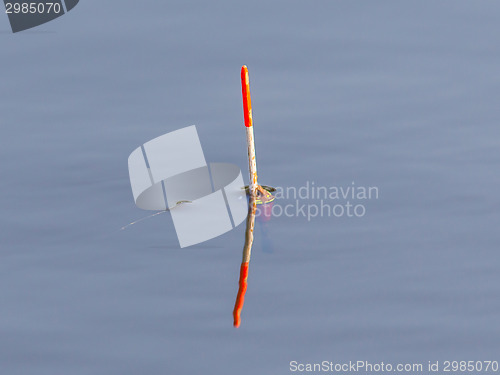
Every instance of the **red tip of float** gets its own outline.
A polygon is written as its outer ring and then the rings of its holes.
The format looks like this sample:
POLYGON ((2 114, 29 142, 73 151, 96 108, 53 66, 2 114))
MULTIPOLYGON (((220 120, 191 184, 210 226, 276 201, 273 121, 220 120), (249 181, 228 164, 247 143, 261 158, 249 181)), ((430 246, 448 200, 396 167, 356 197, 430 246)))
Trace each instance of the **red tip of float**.
POLYGON ((240 271, 239 288, 235 305, 233 312, 233 319, 234 317, 233 324, 235 328, 239 327, 241 323, 241 312, 244 304, 245 294, 247 289, 248 269, 249 265, 248 261, 241 264, 240 271))
POLYGON ((252 127, 252 113, 250 93, 249 78, 248 70, 246 65, 243 65, 241 69, 242 97, 243 95, 243 107, 245 123, 245 127, 252 127))

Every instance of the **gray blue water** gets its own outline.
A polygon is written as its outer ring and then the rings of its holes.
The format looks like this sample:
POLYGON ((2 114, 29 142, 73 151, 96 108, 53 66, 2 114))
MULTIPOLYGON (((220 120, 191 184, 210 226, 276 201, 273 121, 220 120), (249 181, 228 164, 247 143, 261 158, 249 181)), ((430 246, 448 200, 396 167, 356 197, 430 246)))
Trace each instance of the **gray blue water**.
POLYGON ((0 373, 5 374, 289 374, 289 361, 307 362, 360 360, 426 363, 430 360, 500 360, 499 193, 500 3, 492 1, 357 1, 152 2, 83 0, 71 13, 30 31, 12 34, 6 17, 0 17, 1 72, 0 201, 0 373), (244 225, 216 239, 181 250, 168 212, 119 231, 122 226, 149 214, 135 207, 128 180, 127 161, 129 153, 144 142, 170 131, 196 123, 207 161, 236 163, 247 174, 239 69, 245 63, 250 70, 259 180, 266 185, 297 188, 312 180, 318 186, 377 186, 379 198, 365 201, 366 213, 363 217, 277 217, 257 224, 241 328, 231 327, 244 237, 244 225))

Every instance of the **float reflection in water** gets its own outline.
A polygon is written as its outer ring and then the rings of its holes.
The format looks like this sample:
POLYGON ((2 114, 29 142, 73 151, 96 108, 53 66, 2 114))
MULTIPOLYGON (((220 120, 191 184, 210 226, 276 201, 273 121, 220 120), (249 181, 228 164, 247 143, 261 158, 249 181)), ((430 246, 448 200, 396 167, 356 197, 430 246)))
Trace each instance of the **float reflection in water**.
MULTIPOLYGON (((241 323, 241 313, 243 308, 248 282, 249 265, 254 237, 254 232, 257 208, 258 203, 259 205, 259 212, 262 213, 270 212, 266 207, 272 207, 272 201, 274 200, 274 196, 269 191, 274 188, 265 187, 263 195, 259 190, 256 197, 249 195, 249 209, 246 222, 245 239, 243 250, 242 261, 240 268, 239 287, 237 296, 233 312, 233 324, 235 327, 239 327, 241 323)), ((264 214, 264 217, 266 221, 271 218, 264 214)))
POLYGON ((255 197, 250 196, 249 207, 249 211, 246 222, 245 240, 243 250, 242 262, 240 267, 239 286, 238 292, 233 313, 233 324, 235 327, 239 327, 241 323, 241 313, 244 303, 245 295, 247 288, 248 273, 252 247, 254 236, 254 232, 256 208, 257 206, 255 197))

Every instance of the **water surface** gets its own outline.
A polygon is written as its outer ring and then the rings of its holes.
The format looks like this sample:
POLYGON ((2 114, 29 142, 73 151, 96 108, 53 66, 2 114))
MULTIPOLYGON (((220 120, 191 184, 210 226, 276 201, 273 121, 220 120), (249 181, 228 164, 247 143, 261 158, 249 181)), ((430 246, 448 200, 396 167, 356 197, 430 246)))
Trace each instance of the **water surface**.
MULTIPOLYGON (((10 35, 6 17, 0 17, 2 47, 0 169, 1 208, 0 267, 0 366, 5 374, 125 374, 150 373, 287 374, 290 362, 366 360, 392 362, 440 360, 495 360, 500 348, 498 313, 500 308, 499 243, 499 148, 500 54, 498 46, 500 4, 493 2, 309 2, 287 1, 150 3, 125 0, 111 3, 87 0, 63 17, 29 32, 10 35), (127 156, 145 140, 196 123, 208 162, 232 162, 247 170, 239 74, 241 64, 249 65, 260 183, 276 186, 303 186, 307 181, 326 186, 377 186, 380 198, 367 201, 364 218, 333 218, 275 217, 257 226, 241 328, 231 327, 244 237, 244 225, 223 236, 190 248, 180 250, 170 216, 165 213, 118 232, 123 225, 149 214, 135 207, 128 180, 127 156)), ((293 198, 278 203, 294 204, 293 198)))

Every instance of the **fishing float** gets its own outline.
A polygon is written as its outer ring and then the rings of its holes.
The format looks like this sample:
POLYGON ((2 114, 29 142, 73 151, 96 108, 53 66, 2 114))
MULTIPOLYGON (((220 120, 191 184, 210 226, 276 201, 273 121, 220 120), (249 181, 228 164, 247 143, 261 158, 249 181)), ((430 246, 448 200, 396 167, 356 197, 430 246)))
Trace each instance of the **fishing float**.
POLYGON ((257 203, 271 202, 274 198, 271 193, 258 184, 257 177, 255 146, 251 100, 250 91, 249 75, 247 66, 243 65, 241 69, 241 78, 243 105, 244 121, 246 131, 246 135, 248 154, 250 181, 248 190, 249 196, 249 209, 246 223, 245 240, 243 250, 242 262, 240 267, 239 284, 238 292, 233 313, 233 325, 238 328, 241 323, 241 313, 243 308, 248 282, 248 275, 249 265, 254 236, 254 231, 257 203))
POLYGON ((250 196, 256 197, 259 193, 264 196, 269 196, 269 193, 260 186, 257 181, 256 155, 255 152, 255 144, 253 126, 253 121, 251 100, 250 91, 249 75, 247 66, 243 65, 241 69, 241 78, 242 90, 243 104, 244 120, 246 132, 250 178, 249 191, 250 196))

